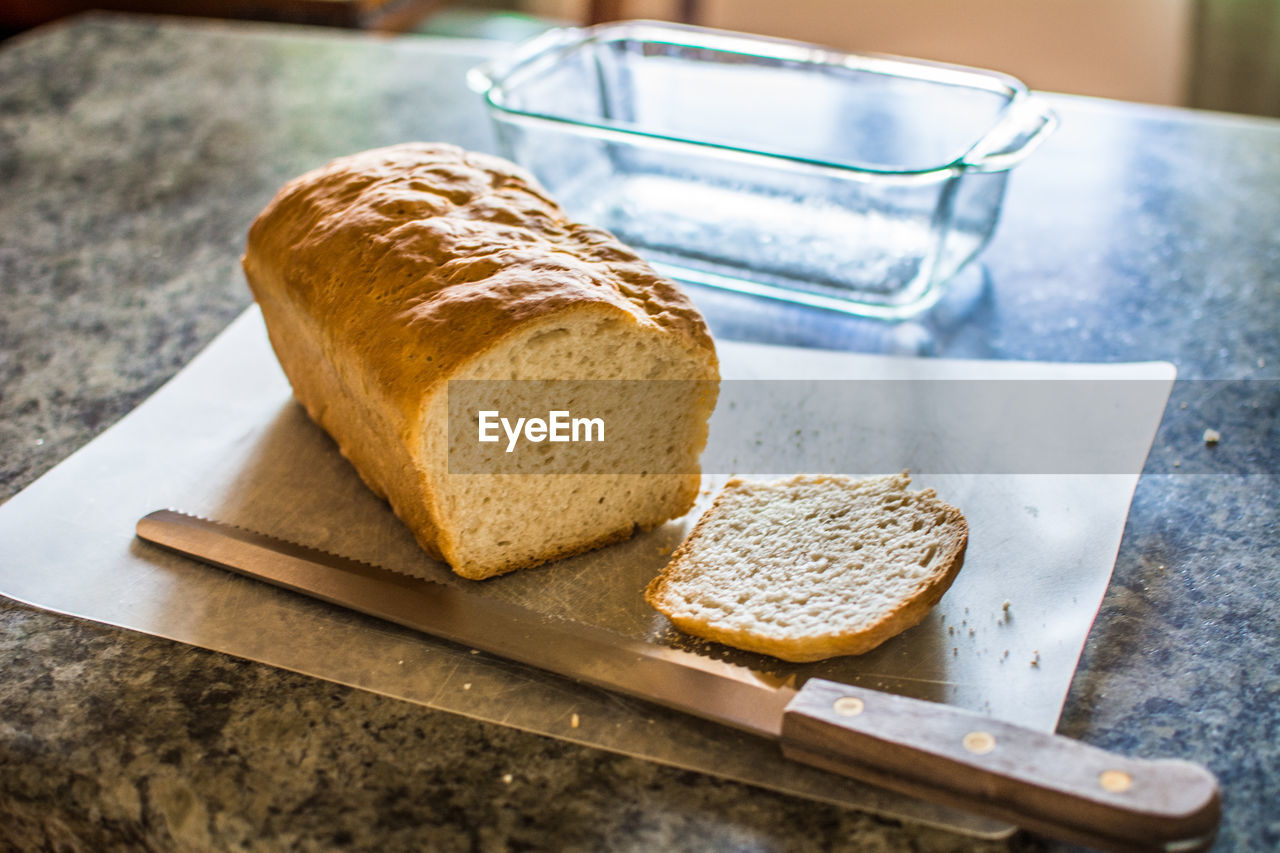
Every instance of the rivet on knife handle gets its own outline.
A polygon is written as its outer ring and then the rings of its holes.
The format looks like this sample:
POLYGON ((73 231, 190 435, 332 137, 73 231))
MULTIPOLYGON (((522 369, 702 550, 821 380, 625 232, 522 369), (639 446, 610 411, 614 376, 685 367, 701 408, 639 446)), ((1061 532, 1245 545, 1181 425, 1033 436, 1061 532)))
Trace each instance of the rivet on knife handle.
POLYGON ((1221 814, 1217 781, 1207 769, 1186 761, 1144 761, 1122 757, 1068 738, 1022 728, 957 708, 811 678, 785 708, 782 726, 783 752, 790 758, 1009 822, 1042 833, 1104 849, 1186 851, 1206 849, 1213 841, 1221 814))

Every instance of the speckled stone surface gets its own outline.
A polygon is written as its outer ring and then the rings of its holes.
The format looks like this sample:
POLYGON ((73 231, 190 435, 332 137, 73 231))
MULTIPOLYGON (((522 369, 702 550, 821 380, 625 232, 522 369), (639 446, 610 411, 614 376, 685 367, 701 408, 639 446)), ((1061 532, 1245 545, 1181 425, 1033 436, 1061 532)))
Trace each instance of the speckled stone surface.
MULTIPOLYGON (((985 255, 980 288, 949 299, 925 321, 892 328, 697 293, 719 336, 950 356, 1088 361, 1167 359, 1179 365, 1180 381, 1135 499, 1116 571, 1065 707, 1060 732, 1110 749, 1206 762, 1221 778, 1226 806, 1219 850, 1280 848, 1280 447, 1275 376, 1280 365, 1280 123, 1059 97, 1063 128, 1012 179, 1001 228, 985 255), (1200 441, 1205 427, 1222 428, 1217 448, 1200 441)), ((1003 843, 974 842, 456 717, 208 652, 0 601, 0 849, 99 850, 399 850, 1033 850, 1061 848, 1023 833, 1003 843)), ((11 496, 94 437, 167 380, 250 302, 237 266, 246 225, 282 181, 337 154, 408 139, 437 139, 491 149, 490 129, 463 75, 482 56, 475 44, 365 37, 322 31, 89 16, 0 44, 0 499, 11 496)))

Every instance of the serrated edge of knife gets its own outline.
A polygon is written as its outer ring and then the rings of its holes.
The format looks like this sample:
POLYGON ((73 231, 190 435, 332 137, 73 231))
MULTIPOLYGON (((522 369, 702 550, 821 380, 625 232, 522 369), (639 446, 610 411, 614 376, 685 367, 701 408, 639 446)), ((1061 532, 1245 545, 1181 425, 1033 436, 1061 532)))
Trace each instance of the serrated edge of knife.
POLYGON ((388 572, 412 580, 458 589, 462 587, 447 580, 438 580, 424 577, 362 558, 312 545, 243 525, 210 518, 206 516, 173 507, 166 507, 161 510, 153 510, 140 518, 139 522, 160 511, 164 511, 219 528, 238 531, 331 558, 358 564, 375 570, 388 572))

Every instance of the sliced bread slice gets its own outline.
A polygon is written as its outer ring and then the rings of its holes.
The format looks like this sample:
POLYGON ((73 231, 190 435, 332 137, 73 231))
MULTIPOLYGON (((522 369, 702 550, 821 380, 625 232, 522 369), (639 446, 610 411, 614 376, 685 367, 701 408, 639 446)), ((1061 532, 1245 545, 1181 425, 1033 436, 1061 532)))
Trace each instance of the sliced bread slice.
POLYGON ((803 475, 768 484, 731 479, 646 592, 646 600, 683 632, 796 663, 864 652, 920 622, 951 585, 963 562, 969 530, 962 512, 938 499, 934 490, 910 491, 910 475, 905 472, 859 480, 846 477, 803 475))

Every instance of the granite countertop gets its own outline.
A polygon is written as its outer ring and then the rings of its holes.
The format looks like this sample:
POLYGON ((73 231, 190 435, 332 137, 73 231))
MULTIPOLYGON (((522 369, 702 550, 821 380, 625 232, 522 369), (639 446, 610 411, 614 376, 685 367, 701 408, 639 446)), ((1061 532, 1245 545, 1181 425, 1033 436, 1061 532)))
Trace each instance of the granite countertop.
MULTIPOLYGON (((1221 779, 1225 808, 1219 850, 1280 848, 1280 511, 1277 370, 1280 365, 1280 122, 1055 96, 1063 126, 1012 179, 1001 226, 984 257, 982 285, 962 307, 944 305, 923 322, 893 327, 700 295, 716 335, 786 343, 966 357, 1079 361, 1171 360, 1181 376, 1134 501, 1114 575, 1066 703, 1059 732, 1112 750, 1205 762, 1221 779), (1200 439, 1210 426, 1223 434, 1215 448, 1200 439)), ((1061 847, 1022 833, 1005 842, 977 842, 529 734, 0 599, 0 847, 7 849, 532 849, 791 850, 800 849, 1035 850, 1061 847)), ((491 129, 463 74, 491 49, 475 42, 87 15, 0 44, 0 498, 8 499, 131 410, 182 367, 251 302, 237 265, 247 224, 284 180, 339 154, 409 139, 437 139, 492 151, 491 129)))

